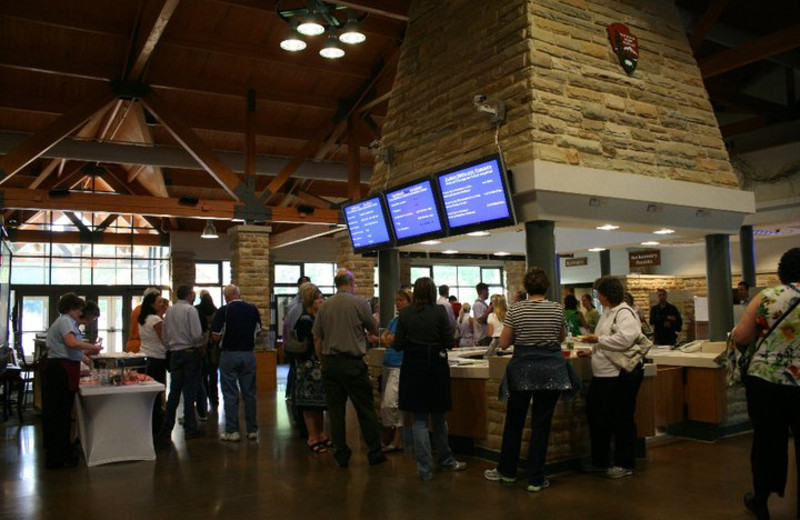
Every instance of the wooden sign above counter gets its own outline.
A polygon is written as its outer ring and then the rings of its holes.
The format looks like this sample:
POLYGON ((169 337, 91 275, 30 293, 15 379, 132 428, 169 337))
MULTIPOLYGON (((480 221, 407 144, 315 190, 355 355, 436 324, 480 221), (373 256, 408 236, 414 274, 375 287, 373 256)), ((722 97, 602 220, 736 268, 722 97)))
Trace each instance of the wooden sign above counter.
POLYGON ((661 265, 660 250, 647 250, 645 251, 641 251, 629 252, 629 267, 634 268, 648 266, 656 266, 661 265))
POLYGON ((565 267, 570 267, 583 266, 588 265, 588 257, 574 257, 572 258, 565 258, 565 267))

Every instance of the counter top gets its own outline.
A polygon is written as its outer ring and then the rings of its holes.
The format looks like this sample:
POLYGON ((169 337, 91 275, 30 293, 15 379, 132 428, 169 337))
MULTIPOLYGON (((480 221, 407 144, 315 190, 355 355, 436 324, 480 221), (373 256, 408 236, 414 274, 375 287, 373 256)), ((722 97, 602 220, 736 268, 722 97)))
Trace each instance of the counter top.
POLYGON ((715 360, 725 348, 725 342, 708 342, 703 344, 702 349, 696 352, 686 353, 679 350, 671 350, 670 348, 656 347, 652 348, 648 354, 649 358, 659 365, 717 369, 721 367, 715 360))
MULTIPOLYGON (((473 347, 471 348, 455 349, 448 351, 448 362, 450 366, 450 373, 452 378, 477 379, 489 379, 489 361, 482 358, 483 353, 488 349, 485 347, 473 347)), ((367 353, 367 364, 374 367, 381 367, 383 364, 383 359, 386 348, 377 348, 369 349, 367 353)))

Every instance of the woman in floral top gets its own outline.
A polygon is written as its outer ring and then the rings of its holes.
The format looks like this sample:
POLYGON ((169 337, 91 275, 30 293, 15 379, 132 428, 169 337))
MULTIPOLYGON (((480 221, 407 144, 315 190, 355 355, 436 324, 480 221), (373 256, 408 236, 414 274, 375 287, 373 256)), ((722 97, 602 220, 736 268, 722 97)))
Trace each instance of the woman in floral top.
POLYGON ((800 450, 800 357, 800 305, 792 306, 800 297, 800 248, 792 248, 783 255, 778 266, 778 274, 782 285, 767 288, 751 301, 733 333, 733 340, 741 347, 755 342, 757 347, 744 379, 749 413, 753 426, 753 442, 751 450, 751 468, 754 490, 743 497, 745 505, 759 520, 770 519, 766 501, 772 491, 783 497, 788 467, 788 432, 790 428, 795 438, 795 448, 800 450), (784 318, 770 334, 773 326, 785 314, 784 318))

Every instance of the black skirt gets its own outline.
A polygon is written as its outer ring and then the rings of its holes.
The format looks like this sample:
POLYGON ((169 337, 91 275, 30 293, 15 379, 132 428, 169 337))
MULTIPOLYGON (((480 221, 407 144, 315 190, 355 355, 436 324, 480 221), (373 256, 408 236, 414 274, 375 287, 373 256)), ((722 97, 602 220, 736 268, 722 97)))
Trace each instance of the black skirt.
POLYGON ((421 413, 443 413, 451 409, 450 374, 446 350, 437 347, 419 346, 412 346, 405 349, 400 375, 399 386, 399 407, 402 411, 421 413))

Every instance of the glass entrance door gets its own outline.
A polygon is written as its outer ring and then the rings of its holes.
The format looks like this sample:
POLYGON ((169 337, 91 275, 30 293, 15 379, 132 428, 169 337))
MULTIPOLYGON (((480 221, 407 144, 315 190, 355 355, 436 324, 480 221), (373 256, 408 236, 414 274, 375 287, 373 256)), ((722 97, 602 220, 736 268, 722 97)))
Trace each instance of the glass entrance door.
POLYGON ((97 322, 97 337, 103 339, 102 345, 106 354, 122 352, 124 347, 123 330, 123 296, 108 296, 102 295, 97 297, 97 301, 101 314, 97 322))
POLYGON ((22 313, 19 317, 21 340, 21 344, 27 357, 34 353, 34 340, 37 333, 43 333, 49 328, 50 322, 50 297, 46 295, 23 295, 16 311, 22 313))

